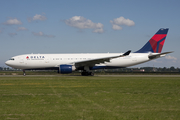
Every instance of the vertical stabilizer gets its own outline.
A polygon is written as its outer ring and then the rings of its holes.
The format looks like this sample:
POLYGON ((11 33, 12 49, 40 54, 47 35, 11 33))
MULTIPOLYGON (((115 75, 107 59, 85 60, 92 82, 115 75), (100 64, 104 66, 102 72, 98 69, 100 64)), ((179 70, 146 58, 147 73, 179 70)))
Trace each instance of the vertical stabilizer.
POLYGON ((159 29, 159 30, 146 44, 139 50, 134 53, 145 53, 149 52, 156 53, 161 53, 163 47, 167 34, 167 33, 169 29, 168 28, 166 29, 163 28, 159 29))

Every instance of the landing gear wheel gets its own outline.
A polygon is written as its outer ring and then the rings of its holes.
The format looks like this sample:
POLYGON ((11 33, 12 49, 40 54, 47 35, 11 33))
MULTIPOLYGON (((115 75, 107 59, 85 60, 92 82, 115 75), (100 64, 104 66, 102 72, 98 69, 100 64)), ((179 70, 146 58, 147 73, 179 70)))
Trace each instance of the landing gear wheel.
POLYGON ((94 73, 92 72, 89 74, 92 76, 94 76, 94 73))
POLYGON ((94 73, 92 72, 82 72, 81 75, 84 76, 94 76, 94 73))
POLYGON ((82 72, 81 75, 83 76, 87 76, 89 74, 86 72, 82 72))
POLYGON ((84 72, 81 72, 81 75, 84 76, 84 72))

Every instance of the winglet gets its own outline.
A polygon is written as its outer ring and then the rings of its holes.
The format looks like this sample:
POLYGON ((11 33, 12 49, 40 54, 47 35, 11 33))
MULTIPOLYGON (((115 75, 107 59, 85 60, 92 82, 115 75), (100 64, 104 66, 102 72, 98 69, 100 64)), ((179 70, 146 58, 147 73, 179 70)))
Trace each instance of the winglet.
POLYGON ((127 51, 127 52, 122 55, 125 56, 126 56, 130 54, 131 52, 131 50, 127 51))

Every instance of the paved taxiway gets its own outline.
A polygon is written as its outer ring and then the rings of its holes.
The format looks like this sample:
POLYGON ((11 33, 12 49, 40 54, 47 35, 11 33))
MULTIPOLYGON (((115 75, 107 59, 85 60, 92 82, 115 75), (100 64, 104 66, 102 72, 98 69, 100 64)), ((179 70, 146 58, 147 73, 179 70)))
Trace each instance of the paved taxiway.
MULTIPOLYGON (((96 77, 180 77, 180 75, 94 75, 95 78, 96 77)), ((0 75, 0 77, 16 77, 14 76, 18 77, 22 77, 20 76, 24 77, 29 76, 27 77, 34 76, 44 76, 49 77, 47 76, 51 77, 54 76, 65 77, 69 77, 67 76, 71 77, 75 76, 84 77, 93 77, 93 76, 88 76, 74 75, 25 75, 27 76, 19 75, 0 75)))

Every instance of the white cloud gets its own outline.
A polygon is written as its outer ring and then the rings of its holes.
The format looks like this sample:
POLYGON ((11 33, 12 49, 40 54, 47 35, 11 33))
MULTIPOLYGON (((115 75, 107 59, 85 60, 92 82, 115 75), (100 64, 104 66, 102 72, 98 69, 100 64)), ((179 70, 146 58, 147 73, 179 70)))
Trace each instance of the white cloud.
POLYGON ((173 60, 174 63, 175 61, 176 63, 177 59, 178 58, 168 55, 164 57, 169 60, 173 60))
POLYGON ((12 37, 17 35, 17 33, 8 33, 8 35, 12 37))
POLYGON ((114 24, 112 24, 112 28, 115 30, 121 30, 123 28, 121 26, 114 24))
POLYGON ((6 25, 18 25, 22 24, 22 22, 15 18, 14 19, 10 19, 3 23, 6 25))
POLYGON ((37 33, 33 32, 34 35, 37 36, 43 36, 43 32, 39 32, 37 33))
POLYGON ((35 36, 39 36, 52 38, 56 36, 52 35, 47 35, 40 31, 41 32, 35 33, 37 32, 33 32, 31 33, 35 36))
POLYGON ((93 32, 98 33, 103 33, 104 32, 103 28, 103 24, 101 23, 93 23, 92 21, 81 16, 75 16, 69 19, 65 20, 65 23, 70 26, 73 27, 80 29, 93 29, 93 32))
POLYGON ((44 16, 36 14, 33 18, 33 20, 41 20, 42 21, 48 19, 44 16))
POLYGON ((177 58, 169 55, 166 55, 164 60, 163 58, 159 59, 152 60, 152 62, 157 63, 173 63, 171 62, 176 63, 177 62, 177 58))
POLYGON ((18 27, 17 31, 18 29, 18 31, 22 31, 29 30, 27 28, 23 27, 18 27))
POLYGON ((129 19, 125 19, 125 18, 121 16, 122 17, 116 18, 112 21, 111 19, 110 22, 112 24, 112 28, 115 30, 122 30, 122 29, 121 25, 130 26, 134 26, 135 25, 134 21, 133 21, 129 19))
POLYGON ((28 22, 31 22, 37 20, 43 21, 47 19, 45 16, 36 14, 35 16, 27 18, 28 22))
POLYGON ((157 63, 162 63, 164 62, 158 59, 154 59, 156 60, 152 60, 152 62, 157 63))
POLYGON ((104 32, 103 28, 99 28, 101 29, 94 29, 93 32, 98 33, 103 33, 104 32))

